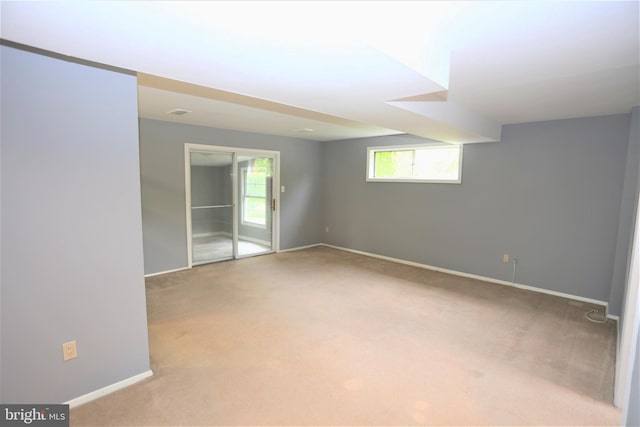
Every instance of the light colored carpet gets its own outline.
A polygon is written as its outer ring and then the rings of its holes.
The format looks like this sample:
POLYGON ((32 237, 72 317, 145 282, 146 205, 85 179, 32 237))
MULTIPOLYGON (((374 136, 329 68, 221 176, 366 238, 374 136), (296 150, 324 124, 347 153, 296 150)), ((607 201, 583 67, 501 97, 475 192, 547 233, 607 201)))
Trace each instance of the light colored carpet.
POLYGON ((444 274, 322 247, 208 265, 147 279, 147 297, 153 378, 72 410, 71 425, 582 425, 618 425, 622 414, 611 405, 616 333, 614 322, 595 324, 584 319, 585 304, 556 297, 444 274))

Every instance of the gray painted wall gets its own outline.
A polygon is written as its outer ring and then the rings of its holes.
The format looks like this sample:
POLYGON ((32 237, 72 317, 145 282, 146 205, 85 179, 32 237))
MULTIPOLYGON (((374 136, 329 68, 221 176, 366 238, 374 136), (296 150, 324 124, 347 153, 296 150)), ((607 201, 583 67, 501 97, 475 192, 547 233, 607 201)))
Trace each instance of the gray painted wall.
POLYGON ((226 130, 140 119, 140 154, 145 271, 148 274, 187 267, 187 261, 184 174, 184 143, 191 143, 281 151, 281 185, 286 186, 286 192, 281 195, 280 248, 284 249, 319 243, 322 239, 322 206, 321 202, 322 170, 322 143, 298 139, 226 130))
MULTIPOLYGON (((640 107, 633 107, 631 114, 626 162, 620 214, 611 291, 609 298, 610 305, 609 309, 612 314, 623 315, 623 301, 629 269, 631 252, 631 238, 633 233, 637 207, 637 203, 640 156, 640 107)), ((623 319, 621 316, 621 324, 623 319)))
POLYGON ((69 400, 146 371, 149 363, 143 269, 140 204, 136 77, 60 60, 2 46, 1 111, 2 302, 1 312, 2 372, 2 400, 6 403, 61 402, 69 400), (67 362, 62 361, 62 343, 76 339, 80 357, 67 362))
POLYGON ((508 253, 519 258, 516 281, 523 284, 604 301, 609 300, 628 143, 629 114, 600 117, 508 125, 503 127, 501 142, 465 146, 461 184, 365 183, 366 147, 421 142, 425 140, 410 136, 393 136, 324 143, 324 217, 331 231, 325 235, 325 242, 335 245, 507 281, 512 281, 512 265, 502 263, 502 253, 508 253))

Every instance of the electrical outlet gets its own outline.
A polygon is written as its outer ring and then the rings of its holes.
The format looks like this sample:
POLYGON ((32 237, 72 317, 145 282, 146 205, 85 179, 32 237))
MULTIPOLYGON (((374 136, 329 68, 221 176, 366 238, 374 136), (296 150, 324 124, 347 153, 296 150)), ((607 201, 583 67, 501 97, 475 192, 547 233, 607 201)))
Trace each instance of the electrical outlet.
POLYGON ((329 226, 326 226, 325 228, 325 232, 328 233, 329 233, 330 229, 329 226))
POLYGON ((63 344, 63 360, 66 361, 73 359, 78 357, 77 348, 77 344, 75 340, 71 341, 63 344))
POLYGON ((509 263, 509 258, 510 260, 509 254, 504 254, 503 257, 503 263, 509 263))

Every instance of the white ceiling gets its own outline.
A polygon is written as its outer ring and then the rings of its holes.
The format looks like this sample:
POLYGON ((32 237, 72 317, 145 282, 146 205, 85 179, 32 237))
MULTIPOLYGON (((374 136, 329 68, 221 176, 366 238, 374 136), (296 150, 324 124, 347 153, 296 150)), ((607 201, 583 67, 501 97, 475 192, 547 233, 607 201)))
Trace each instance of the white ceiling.
POLYGON ((3 39, 140 72, 139 103, 141 117, 318 140, 330 140, 405 133, 451 142, 479 142, 500 140, 501 124, 623 113, 640 104, 640 62, 639 1, 561 1, 461 2, 419 1, 291 2, 133 2, 1 2, 1 34, 3 39), (176 107, 194 111, 180 116, 166 114, 176 107))

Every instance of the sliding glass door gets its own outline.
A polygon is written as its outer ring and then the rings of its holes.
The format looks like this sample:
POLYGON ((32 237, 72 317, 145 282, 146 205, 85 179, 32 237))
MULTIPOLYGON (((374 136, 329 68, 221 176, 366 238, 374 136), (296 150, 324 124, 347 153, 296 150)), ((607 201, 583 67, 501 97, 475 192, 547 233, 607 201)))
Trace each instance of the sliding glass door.
POLYGON ((190 155, 191 235, 192 265, 230 259, 234 257, 233 242, 233 222, 234 212, 233 189, 233 166, 234 154, 199 151, 191 151, 190 155))
POLYGON ((185 152, 187 212, 189 266, 273 252, 277 249, 277 219, 278 192, 273 189, 277 182, 278 152, 260 152, 223 147, 212 147, 200 145, 186 144, 185 152))

